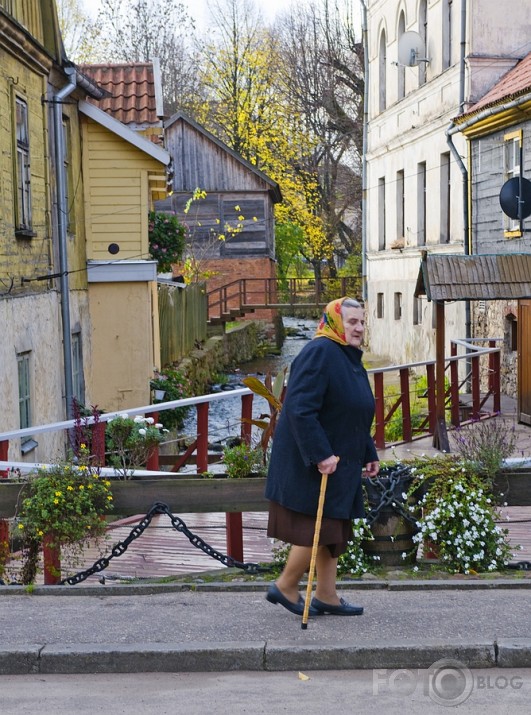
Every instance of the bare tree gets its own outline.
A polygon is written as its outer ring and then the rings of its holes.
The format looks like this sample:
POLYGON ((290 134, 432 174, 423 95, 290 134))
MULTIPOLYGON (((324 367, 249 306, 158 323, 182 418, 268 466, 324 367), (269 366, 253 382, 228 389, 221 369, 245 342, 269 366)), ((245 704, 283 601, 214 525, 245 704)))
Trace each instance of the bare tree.
POLYGON ((57 0, 57 9, 60 29, 66 56, 77 63, 96 62, 105 57, 108 50, 107 43, 99 20, 91 18, 84 10, 80 0, 57 0))
POLYGON ((106 34, 110 40, 110 50, 106 60, 131 62, 148 61, 157 57, 160 61, 166 113, 170 114, 187 103, 199 90, 194 64, 191 38, 194 30, 193 21, 189 16, 184 5, 173 0, 102 0, 102 4, 98 17, 106 34))
POLYGON ((360 162, 362 149, 363 75, 363 51, 361 43, 356 37, 352 6, 349 0, 324 0, 293 8, 277 20, 275 30, 280 39, 285 92, 297 106, 316 142, 309 169, 319 175, 320 209, 329 240, 336 245, 336 253, 346 255, 358 250, 360 237, 357 218, 361 194, 360 162))

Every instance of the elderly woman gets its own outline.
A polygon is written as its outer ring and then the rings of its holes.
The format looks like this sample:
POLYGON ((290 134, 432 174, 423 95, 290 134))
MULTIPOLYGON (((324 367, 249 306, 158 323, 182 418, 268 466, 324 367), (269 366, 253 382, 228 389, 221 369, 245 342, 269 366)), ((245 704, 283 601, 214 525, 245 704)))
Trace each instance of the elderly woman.
POLYGON ((336 586, 338 556, 345 551, 352 534, 352 519, 365 516, 361 480, 362 471, 371 478, 378 474, 379 462, 370 431, 374 413, 374 399, 362 359, 361 345, 364 333, 364 309, 359 302, 351 298, 340 298, 327 305, 313 340, 304 347, 292 364, 285 400, 274 436, 265 495, 270 500, 268 535, 292 545, 285 567, 275 584, 270 587, 266 597, 269 602, 280 604, 293 613, 303 615, 304 601, 299 592, 299 583, 310 564, 321 478, 321 474, 329 474, 316 562, 316 591, 310 607, 310 614, 360 615, 364 608, 350 604, 338 596, 336 586))

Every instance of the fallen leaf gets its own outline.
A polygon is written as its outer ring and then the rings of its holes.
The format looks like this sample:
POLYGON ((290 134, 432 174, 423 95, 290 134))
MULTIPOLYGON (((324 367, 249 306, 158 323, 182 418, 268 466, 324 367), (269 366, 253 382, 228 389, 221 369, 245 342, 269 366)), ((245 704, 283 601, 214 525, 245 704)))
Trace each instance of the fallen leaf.
POLYGON ((298 676, 299 679, 305 681, 309 680, 310 678, 310 677, 299 671, 298 676))

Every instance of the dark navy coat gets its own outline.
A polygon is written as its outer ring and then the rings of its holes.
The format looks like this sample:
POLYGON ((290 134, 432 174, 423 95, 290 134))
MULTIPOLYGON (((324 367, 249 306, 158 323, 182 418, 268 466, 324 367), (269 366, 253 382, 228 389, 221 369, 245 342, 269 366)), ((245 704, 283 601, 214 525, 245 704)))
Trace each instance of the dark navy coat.
POLYGON ((316 515, 321 478, 316 464, 333 455, 340 458, 335 472, 328 477, 323 516, 341 519, 357 518, 364 515, 361 481, 362 466, 378 459, 370 431, 374 413, 374 399, 362 360, 362 351, 351 346, 343 346, 325 337, 311 340, 292 362, 287 390, 281 413, 274 433, 265 494, 267 498, 295 511, 316 515))

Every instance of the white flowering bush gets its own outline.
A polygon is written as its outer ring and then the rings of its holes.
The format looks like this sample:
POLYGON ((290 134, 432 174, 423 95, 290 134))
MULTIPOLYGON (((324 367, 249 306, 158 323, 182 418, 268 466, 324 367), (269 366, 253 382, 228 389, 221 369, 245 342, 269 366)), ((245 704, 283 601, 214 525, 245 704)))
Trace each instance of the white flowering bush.
POLYGON ((347 551, 339 556, 337 572, 339 576, 351 575, 358 576, 370 570, 370 568, 378 564, 380 557, 376 555, 371 555, 365 552, 363 548, 363 542, 374 540, 374 537, 369 527, 366 519, 363 518, 353 519, 352 525, 353 531, 353 538, 348 543, 347 551))
POLYGON ((417 523, 419 531, 413 538, 418 543, 432 542, 436 546, 441 564, 452 573, 469 573, 501 570, 508 564, 511 554, 511 550, 508 540, 508 530, 502 528, 496 523, 500 517, 491 497, 476 476, 470 476, 464 469, 460 470, 454 469, 453 474, 448 477, 443 486, 439 485, 438 493, 428 493, 418 502, 423 514, 417 523))
POLYGON ((132 418, 125 413, 108 420, 106 428, 106 450, 108 454, 108 461, 115 469, 122 478, 126 479, 132 476, 135 468, 144 468, 154 448, 163 440, 164 434, 169 431, 163 428, 162 424, 158 423, 151 417, 136 416, 132 418))

